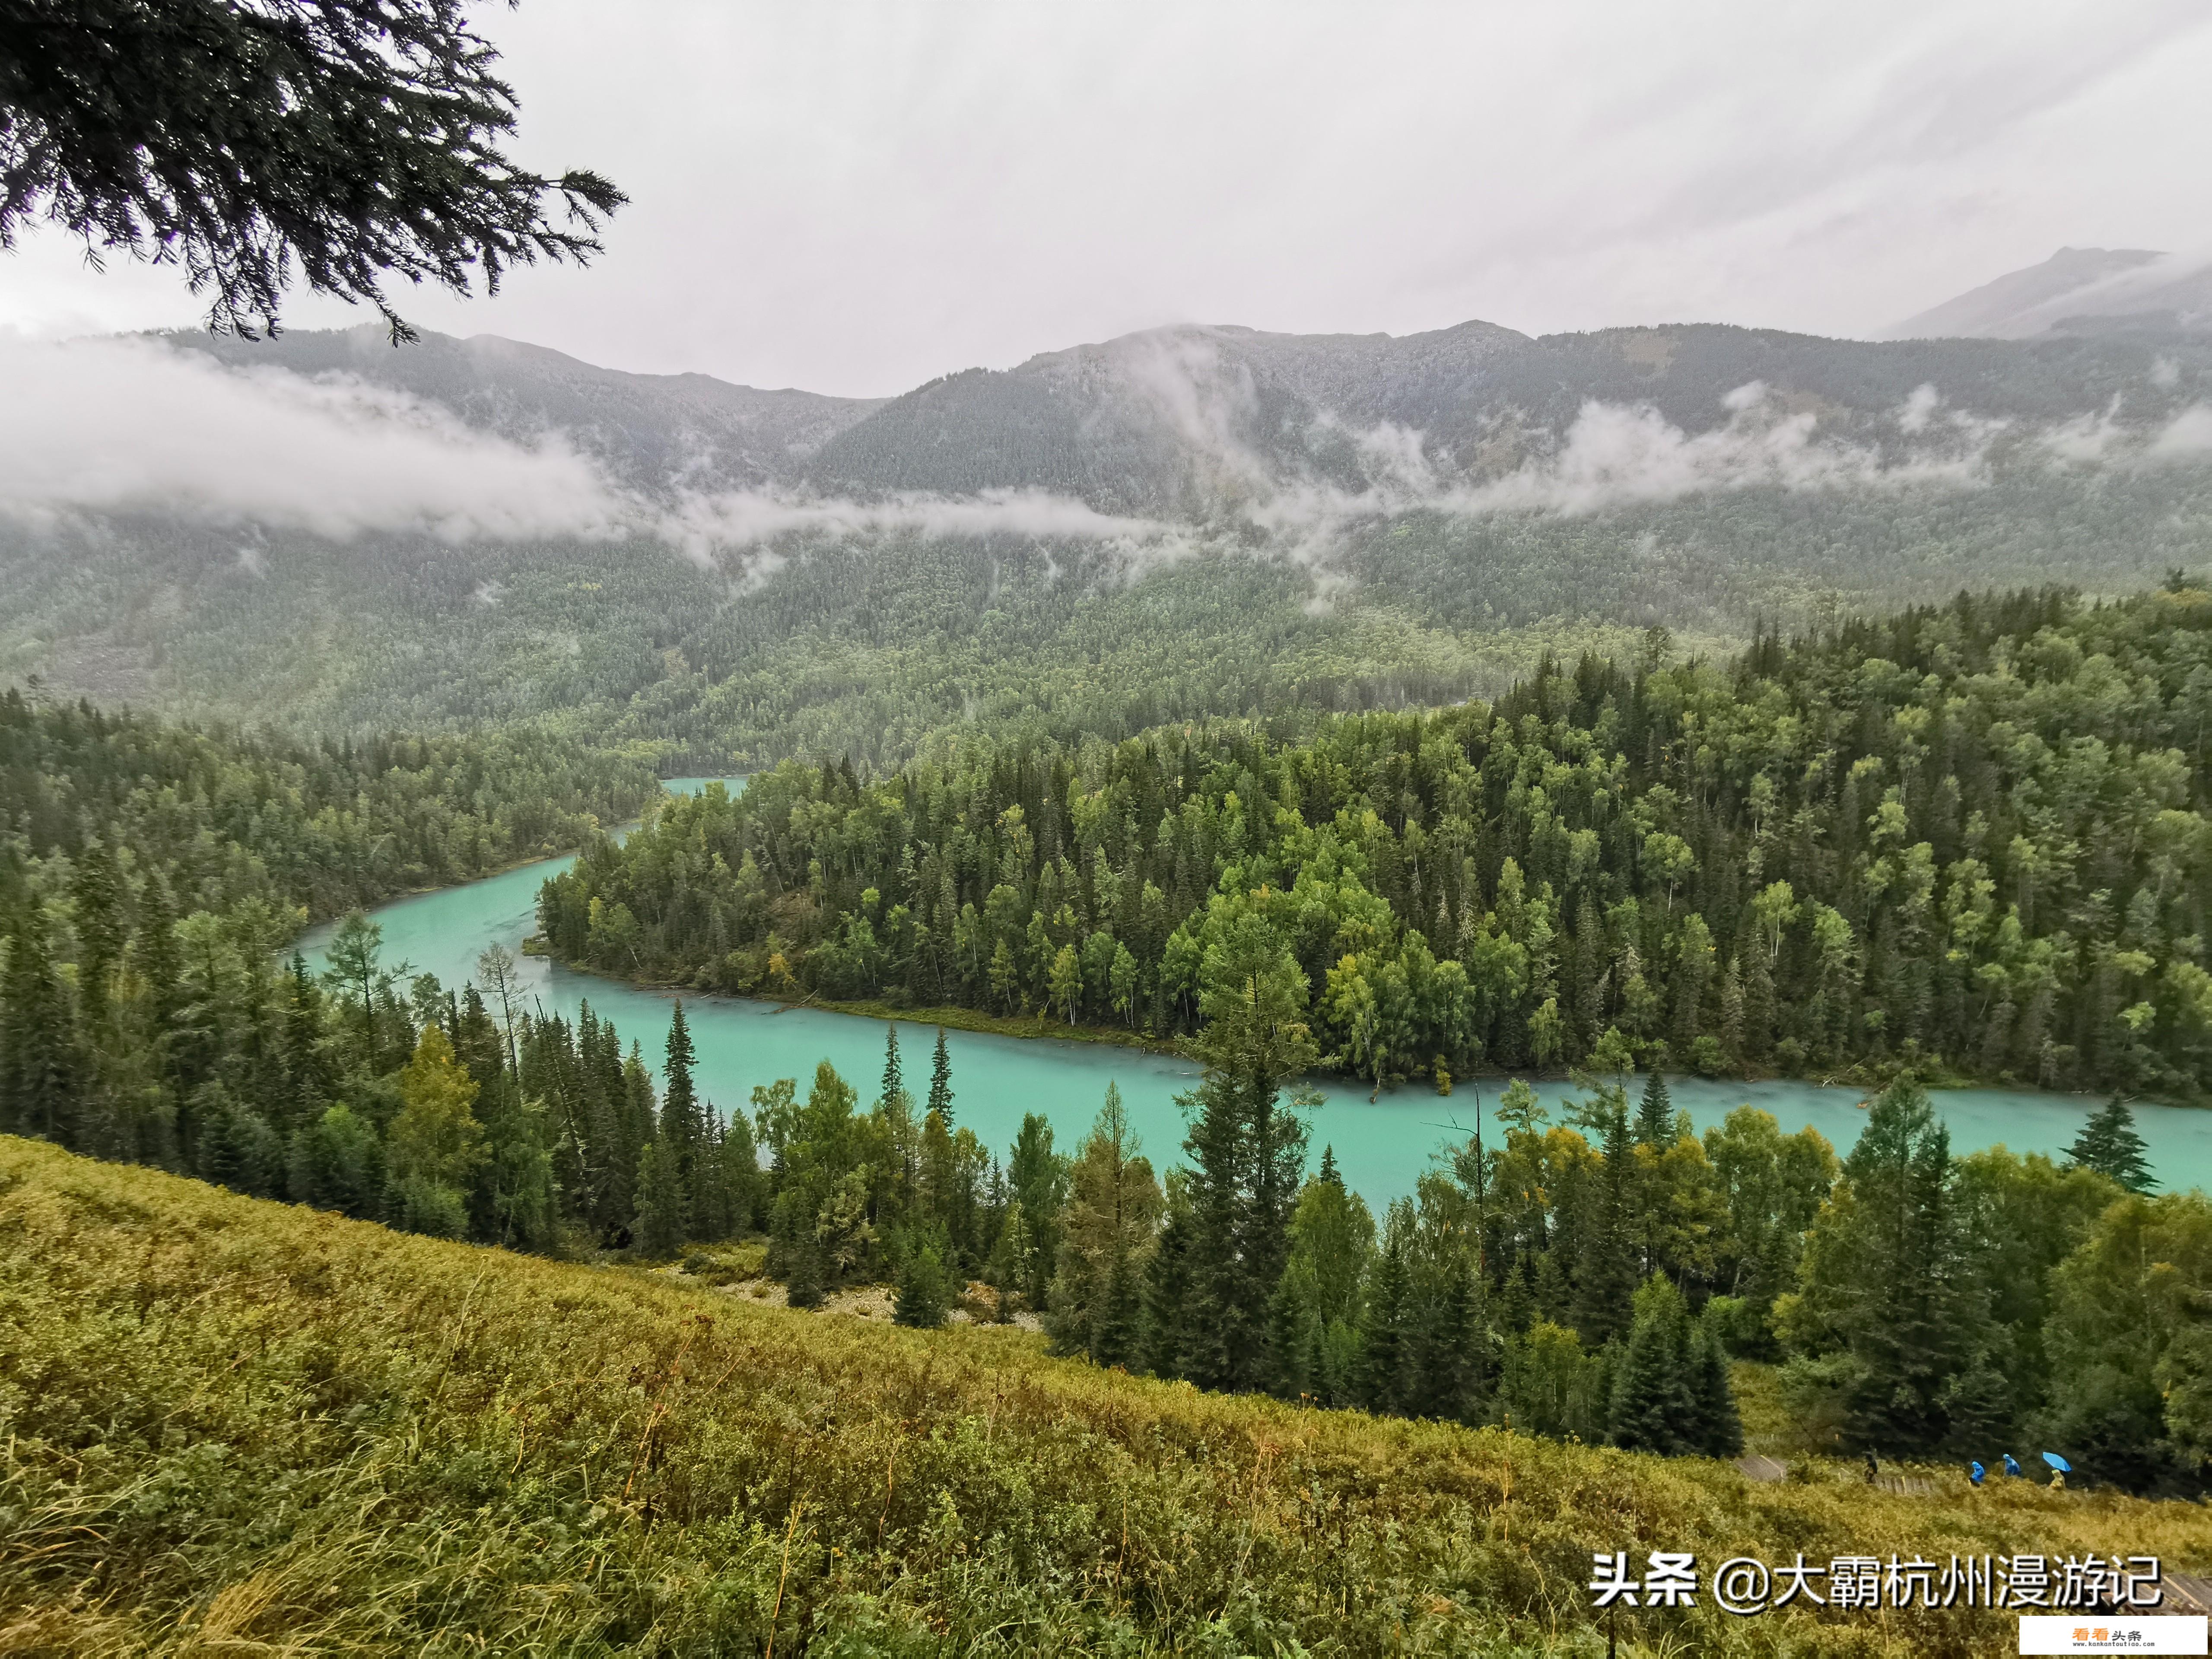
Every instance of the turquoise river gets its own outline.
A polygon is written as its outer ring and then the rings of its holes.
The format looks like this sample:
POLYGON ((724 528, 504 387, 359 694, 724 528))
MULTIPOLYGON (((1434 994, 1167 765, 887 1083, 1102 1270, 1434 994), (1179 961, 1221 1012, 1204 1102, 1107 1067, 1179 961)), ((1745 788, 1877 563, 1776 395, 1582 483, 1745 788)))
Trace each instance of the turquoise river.
MULTIPOLYGON (((1108 1081, 1116 1082, 1157 1167, 1172 1162, 1185 1132, 1176 1096, 1195 1083, 1195 1067, 1181 1059, 1111 1045, 951 1031, 948 1037, 957 1118, 1004 1157, 1026 1111, 1046 1115, 1061 1148, 1072 1152, 1097 1109, 1108 1081)), ((752 1087, 788 1076, 805 1083, 825 1058, 870 1099, 883 1070, 884 1021, 748 1000, 694 995, 685 998, 702 1095, 726 1109, 748 1103, 752 1087)), ((1464 1082, 1448 1097, 1426 1086, 1398 1088, 1370 1103, 1365 1085, 1322 1079, 1323 1102, 1310 1115, 1312 1157, 1331 1145, 1348 1183, 1376 1206, 1408 1193, 1440 1151, 1472 1133, 1479 1103, 1487 1139, 1499 1084, 1485 1078, 1464 1082)), ((456 987, 472 976, 478 954, 495 942, 515 951, 534 927, 538 886, 569 862, 555 859, 455 888, 398 899, 375 910, 387 965, 404 961, 456 987)), ((2018 1152, 2057 1152, 2073 1139, 2094 1100, 2034 1091, 1963 1090, 1941 1091, 1935 1099, 1959 1151, 2002 1144, 2018 1152)), ((1791 1082, 1720 1082, 1670 1079, 1673 1097, 1702 1131, 1744 1102, 1773 1113, 1787 1132, 1809 1123, 1846 1152, 1863 1125, 1864 1090, 1791 1082)), ((664 1041, 672 994, 641 990, 527 957, 521 963, 527 993, 542 1009, 573 1018, 584 1000, 653 1058, 664 1041)), ((2165 1187, 2212 1186, 2212 1111, 2142 1105, 2136 1114, 2157 1176, 2165 1187)), ((908 1084, 927 1084, 933 1029, 902 1022, 898 1034, 908 1084)), ((1573 1086, 1556 1080, 1538 1085, 1557 1118, 1573 1086)), ((329 937, 325 927, 302 942, 313 957, 329 937)), ((696 791, 706 780, 669 780, 671 790, 696 791)))

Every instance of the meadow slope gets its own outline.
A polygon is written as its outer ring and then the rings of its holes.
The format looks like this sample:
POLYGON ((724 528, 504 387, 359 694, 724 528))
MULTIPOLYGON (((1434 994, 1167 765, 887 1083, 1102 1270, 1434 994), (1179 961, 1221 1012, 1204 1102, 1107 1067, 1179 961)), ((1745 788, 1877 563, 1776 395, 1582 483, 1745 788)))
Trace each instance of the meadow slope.
MULTIPOLYGON (((1707 1567, 1726 1555, 2156 1552, 2178 1568, 2212 1565, 2212 1510, 2099 1494, 1944 1486, 1925 1498, 1869 1492, 1838 1471, 1762 1487, 1727 1468, 1198 1392, 1044 1358, 1032 1337, 977 1327, 921 1334, 766 1307, 660 1276, 440 1243, 0 1137, 0 1652, 1489 1654, 1603 1652, 1585 1609, 1592 1550, 1695 1549, 1707 1567)), ((2009 1615, 1949 1612, 1724 1617, 1706 1608, 1623 1619, 1624 1652, 1938 1656, 2011 1650, 2009 1615)))

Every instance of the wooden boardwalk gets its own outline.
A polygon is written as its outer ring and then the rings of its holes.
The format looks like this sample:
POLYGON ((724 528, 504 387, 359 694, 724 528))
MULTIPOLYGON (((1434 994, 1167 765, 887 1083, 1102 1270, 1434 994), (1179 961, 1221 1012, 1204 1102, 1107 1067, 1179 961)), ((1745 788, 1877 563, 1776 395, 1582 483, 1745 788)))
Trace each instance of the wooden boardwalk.
MULTIPOLYGON (((1764 1483, 1781 1482, 1789 1477, 1787 1466, 1780 1460, 1765 1455, 1752 1455, 1736 1459, 1734 1466, 1751 1481, 1764 1483)), ((1923 1478, 1909 1478, 1893 1474, 1878 1474, 1868 1486, 1875 1490, 1904 1496, 1931 1496, 1936 1492, 1936 1482, 1923 1478)))
POLYGON ((2212 1614, 2212 1580, 2191 1575, 2168 1571, 2163 1574, 2161 1610, 2171 1613, 2212 1614))

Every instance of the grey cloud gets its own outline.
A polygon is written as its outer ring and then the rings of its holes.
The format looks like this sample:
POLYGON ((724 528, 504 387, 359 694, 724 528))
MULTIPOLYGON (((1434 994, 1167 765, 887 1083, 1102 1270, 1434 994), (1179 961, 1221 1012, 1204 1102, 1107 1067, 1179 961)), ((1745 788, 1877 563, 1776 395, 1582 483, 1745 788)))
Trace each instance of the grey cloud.
MULTIPOLYGON (((1116 514, 1041 489, 994 489, 968 495, 903 492, 865 501, 789 489, 690 491, 653 501, 613 484, 556 433, 530 445, 488 435, 424 401, 340 377, 309 380, 272 369, 239 371, 143 341, 0 344, 0 373, 15 393, 0 410, 0 510, 25 520, 137 511, 341 539, 370 531, 422 531, 452 541, 629 538, 654 540, 728 577, 740 592, 763 582, 815 541, 899 535, 1088 542, 1130 576, 1211 545, 1261 550, 1313 571, 1320 605, 1343 585, 1334 557, 1356 525, 1412 514, 1578 515, 1716 492, 1977 487, 1996 463, 2118 468, 2200 463, 2212 454, 2212 408, 2195 404, 2154 427, 2126 421, 2121 406, 2029 431, 1952 409, 1936 386, 1919 386, 1881 422, 1881 441, 1843 440, 1755 380, 1728 394, 1720 425, 1689 433, 1649 406, 1589 400, 1556 437, 1533 433, 1539 452, 1500 477, 1461 470, 1409 424, 1350 422, 1325 409, 1310 416, 1305 448, 1271 442, 1251 377, 1197 331, 1168 331, 1137 339, 1071 371, 1116 376, 1188 460, 1199 491, 1188 517, 1116 514)), ((258 534, 239 547, 239 566, 257 575, 265 567, 258 534)), ((498 605, 507 590, 489 581, 475 592, 477 605, 498 605)))
MULTIPOLYGON (((1098 513, 1080 501, 1035 490, 994 490, 963 499, 909 494, 870 503, 763 491, 682 492, 665 504, 616 486, 557 432, 523 444, 471 428, 438 404, 341 375, 306 378, 274 368, 238 370, 143 339, 100 339, 58 343, 0 337, 0 380, 11 393, 0 406, 0 511, 34 524, 79 514, 155 512, 199 522, 294 531, 342 541, 368 532, 421 532, 453 542, 641 537, 659 540, 705 563, 724 551, 746 555, 781 537, 910 533, 1120 540, 1163 539, 1167 526, 1098 513)), ((266 566, 260 549, 240 548, 240 567, 258 575, 266 566)), ((480 588, 477 602, 496 605, 504 590, 480 588)))
POLYGON ((471 430, 445 410, 402 394, 343 380, 309 380, 278 371, 235 372, 143 340, 93 340, 63 344, 0 338, 0 379, 10 393, 0 404, 0 507, 33 521, 82 513, 160 511, 215 524, 255 524, 343 539, 369 530, 421 530, 450 540, 617 533, 627 513, 590 464, 556 437, 527 447, 471 430))

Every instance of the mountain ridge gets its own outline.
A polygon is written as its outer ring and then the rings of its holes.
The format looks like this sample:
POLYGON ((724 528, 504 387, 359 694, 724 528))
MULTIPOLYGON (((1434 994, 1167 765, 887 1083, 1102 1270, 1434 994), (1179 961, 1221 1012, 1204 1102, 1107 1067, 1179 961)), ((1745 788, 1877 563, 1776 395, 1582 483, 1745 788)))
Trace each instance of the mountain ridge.
POLYGON ((1954 337, 2026 339, 2051 335, 2096 335, 2122 330, 2140 331, 2197 331, 2212 325, 2212 256, 2174 254, 2155 250, 2061 247, 2049 260, 1997 277, 1885 329, 1883 337, 1894 340, 1954 337))

